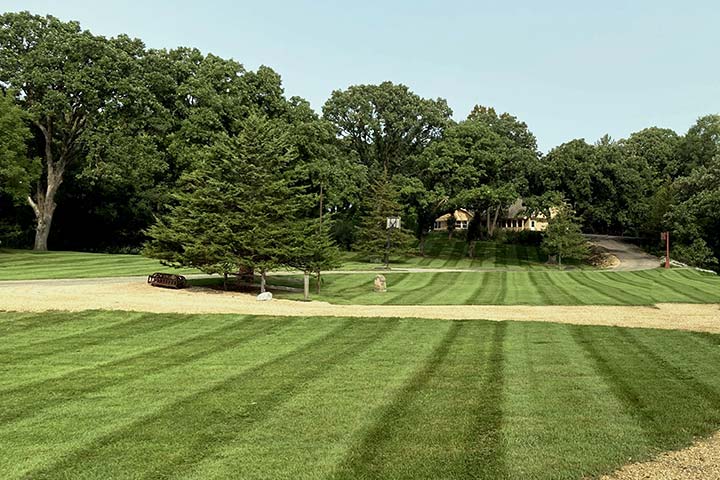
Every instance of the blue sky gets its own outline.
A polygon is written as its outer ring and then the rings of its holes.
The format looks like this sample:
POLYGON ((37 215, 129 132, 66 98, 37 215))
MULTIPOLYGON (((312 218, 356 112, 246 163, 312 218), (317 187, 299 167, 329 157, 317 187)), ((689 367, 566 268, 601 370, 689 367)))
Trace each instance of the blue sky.
POLYGON ((681 1, 529 1, 476 1, 370 0, 352 2, 269 0, 251 2, 239 0, 144 0, 104 1, 76 0, 2 0, 3 11, 26 10, 80 21, 85 29, 108 36, 124 33, 143 39, 149 47, 191 46, 225 57, 233 57, 252 70, 263 64, 281 73, 287 94, 306 97, 318 111, 332 91, 354 84, 390 81, 405 84, 421 96, 447 98, 456 119, 463 119, 476 103, 514 114, 529 124, 543 151, 576 137, 594 141, 607 132, 616 139, 649 126, 669 127, 683 134, 698 116, 720 112, 720 4, 713 0, 681 1))

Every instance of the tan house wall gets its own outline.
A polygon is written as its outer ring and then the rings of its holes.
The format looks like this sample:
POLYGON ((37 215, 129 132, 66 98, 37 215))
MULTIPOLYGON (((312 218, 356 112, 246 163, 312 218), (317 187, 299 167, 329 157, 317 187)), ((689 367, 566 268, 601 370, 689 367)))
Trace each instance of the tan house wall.
MULTIPOLYGON (((470 222, 474 216, 470 212, 461 209, 454 212, 455 222, 455 230, 467 230, 470 222)), ((448 221, 452 215, 449 214, 445 214, 435 220, 433 227, 433 231, 447 231, 448 227, 448 221)))
MULTIPOLYGON (((548 226, 548 220, 545 215, 540 214, 532 217, 523 217, 519 216, 515 217, 498 219, 497 228, 510 231, 545 231, 548 226)), ((458 209, 453 213, 456 219, 455 230, 466 230, 473 217, 472 213, 463 209, 458 209)), ((433 231, 447 231, 447 223, 451 215, 446 214, 436 219, 433 226, 433 231)), ((519 215, 524 209, 519 199, 509 210, 506 214, 513 215, 519 215)), ((551 209, 551 217, 554 217, 556 209, 551 209)))

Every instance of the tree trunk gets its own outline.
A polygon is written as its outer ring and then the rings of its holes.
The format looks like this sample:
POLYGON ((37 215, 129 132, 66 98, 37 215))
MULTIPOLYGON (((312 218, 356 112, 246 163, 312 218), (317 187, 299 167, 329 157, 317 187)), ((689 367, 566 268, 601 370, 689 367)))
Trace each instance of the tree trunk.
MULTIPOLYGON (((495 210, 493 221, 489 227, 489 235, 491 238, 494 234, 497 223, 497 221, 501 207, 498 205, 495 210)), ((489 214, 488 216, 488 221, 489 219, 489 214)))
POLYGON ((317 270, 316 275, 316 293, 319 295, 321 292, 321 271, 319 270, 317 270))
POLYGON ((309 293, 310 273, 306 271, 304 273, 304 300, 307 301, 309 300, 309 293))
POLYGON ((53 131, 52 122, 48 121, 47 126, 39 122, 34 123, 42 132, 45 146, 44 151, 44 159, 46 167, 46 185, 45 190, 39 183, 36 192, 36 197, 28 196, 27 200, 33 210, 36 220, 36 231, 34 245, 34 251, 48 251, 48 239, 54 214, 56 207, 55 198, 58 190, 63 181, 63 177, 69 153, 72 148, 73 139, 63 146, 58 161, 54 159, 52 147, 53 141, 53 131))
POLYGON ((44 193, 40 187, 36 194, 36 200, 29 196, 27 200, 35 214, 36 224, 34 246, 34 250, 39 251, 48 251, 48 239, 56 206, 54 199, 58 188, 62 182, 62 175, 58 176, 56 172, 52 176, 48 173, 48 185, 44 193))
POLYGON ((227 280, 228 276, 227 272, 223 272, 223 290, 226 291, 227 291, 227 280))
POLYGON ((426 234, 422 233, 420 237, 419 244, 419 253, 421 257, 425 257, 425 248, 426 234))
POLYGON ((267 292, 266 291, 266 270, 262 268, 261 273, 260 292, 263 293, 267 292))

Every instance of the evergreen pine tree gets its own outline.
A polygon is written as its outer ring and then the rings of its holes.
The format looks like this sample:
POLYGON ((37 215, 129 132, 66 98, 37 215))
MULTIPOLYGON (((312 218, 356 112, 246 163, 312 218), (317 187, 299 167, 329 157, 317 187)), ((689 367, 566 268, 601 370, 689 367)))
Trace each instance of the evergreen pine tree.
POLYGON ((408 252, 412 245, 413 237, 411 233, 401 228, 387 228, 387 217, 400 216, 402 207, 398 200, 398 194, 386 174, 372 184, 368 195, 364 200, 364 212, 357 236, 357 249, 373 261, 382 260, 385 265, 389 265, 389 257, 393 254, 408 252))
POLYGON ((261 273, 261 290, 265 285, 265 274, 270 268, 296 265, 298 256, 307 255, 308 240, 301 235, 305 228, 301 213, 307 209, 309 200, 302 187, 294 176, 296 155, 288 138, 284 124, 256 115, 252 115, 245 120, 242 131, 235 137, 216 142, 204 150, 204 156, 197 170, 183 177, 180 190, 175 196, 176 204, 165 218, 161 220, 147 232, 151 239, 144 253, 174 266, 195 267, 207 273, 238 273, 249 269, 261 273))
POLYGON ((561 268, 563 259, 582 260, 586 259, 589 254, 589 250, 587 242, 583 236, 580 228, 578 219, 574 217, 573 213, 567 206, 563 206, 550 221, 543 240, 542 245, 543 250, 549 255, 557 255, 559 265, 561 268))

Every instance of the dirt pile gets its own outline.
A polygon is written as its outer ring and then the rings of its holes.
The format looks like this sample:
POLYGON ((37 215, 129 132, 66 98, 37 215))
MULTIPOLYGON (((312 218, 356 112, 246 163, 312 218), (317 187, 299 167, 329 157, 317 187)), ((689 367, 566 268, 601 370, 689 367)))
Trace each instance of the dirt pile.
POLYGON ((605 248, 599 245, 591 244, 590 247, 590 256, 587 261, 592 265, 599 268, 615 268, 621 264, 620 259, 615 255, 611 253, 605 248))

